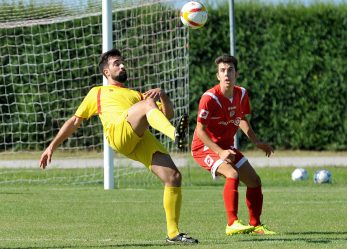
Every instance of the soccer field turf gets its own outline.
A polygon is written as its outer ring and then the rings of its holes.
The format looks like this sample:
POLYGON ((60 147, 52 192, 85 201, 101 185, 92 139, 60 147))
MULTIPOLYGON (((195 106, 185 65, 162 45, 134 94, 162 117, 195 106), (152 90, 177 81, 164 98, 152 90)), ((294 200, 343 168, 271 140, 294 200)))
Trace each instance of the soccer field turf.
MULTIPOLYGON (((79 185, 62 185, 15 183, 15 184, 0 184, 0 248, 168 248, 183 247, 165 244, 165 222, 162 204, 162 189, 159 185, 140 189, 120 189, 105 191, 101 184, 79 185)), ((200 169, 194 168, 190 170, 191 183, 185 185, 183 189, 183 204, 180 224, 181 230, 200 240, 200 244, 192 247, 201 248, 291 248, 342 248, 347 249, 347 168, 329 168, 333 175, 333 184, 323 185, 314 185, 312 178, 314 169, 309 169, 310 179, 303 182, 292 182, 289 175, 294 168, 257 168, 263 182, 264 203, 262 221, 279 234, 270 236, 248 235, 225 236, 226 217, 222 200, 223 181, 213 184, 209 176, 200 169)), ((245 201, 245 187, 240 185, 239 218, 247 222, 248 216, 245 201)), ((185 176, 185 169, 181 170, 185 176)))

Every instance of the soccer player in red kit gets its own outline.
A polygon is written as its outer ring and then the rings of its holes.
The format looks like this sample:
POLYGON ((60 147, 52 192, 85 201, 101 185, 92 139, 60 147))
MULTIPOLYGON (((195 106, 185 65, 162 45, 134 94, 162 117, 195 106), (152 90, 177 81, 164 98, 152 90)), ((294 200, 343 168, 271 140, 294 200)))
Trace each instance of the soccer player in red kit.
POLYGON ((228 222, 226 229, 226 234, 230 235, 243 233, 266 234, 276 234, 267 228, 260 220, 263 203, 263 198, 260 178, 245 156, 234 147, 234 137, 239 127, 256 146, 265 152, 266 156, 270 156, 274 149, 268 144, 260 141, 257 137, 246 117, 251 111, 248 95, 246 89, 235 85, 238 74, 237 67, 237 61, 235 57, 228 55, 222 55, 216 59, 218 84, 204 93, 200 99, 197 122, 192 143, 192 154, 194 158, 200 166, 211 172, 213 179, 219 176, 223 176, 225 180, 223 195, 228 222), (249 224, 243 224, 238 218, 238 189, 239 181, 241 181, 247 186, 246 201, 249 213, 249 224))

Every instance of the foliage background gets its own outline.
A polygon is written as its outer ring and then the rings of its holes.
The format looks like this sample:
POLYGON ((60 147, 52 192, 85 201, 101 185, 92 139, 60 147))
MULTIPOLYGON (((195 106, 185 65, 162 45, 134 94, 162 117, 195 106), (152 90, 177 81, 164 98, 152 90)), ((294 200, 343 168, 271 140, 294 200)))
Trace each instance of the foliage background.
MULTIPOLYGON (((239 60, 240 75, 238 83, 248 89, 252 107, 251 124, 260 138, 271 143, 276 149, 335 150, 347 150, 347 144, 347 41, 347 3, 339 5, 316 3, 306 7, 297 3, 284 5, 268 5, 255 2, 243 2, 235 4, 236 37, 236 55, 239 60)), ((74 112, 65 112, 76 107, 86 92, 77 91, 78 96, 69 96, 69 92, 60 93, 58 84, 39 85, 33 88, 22 83, 27 81, 50 82, 55 79, 61 79, 57 82, 64 85, 64 89, 71 88, 81 88, 93 82, 101 81, 96 68, 98 56, 101 52, 100 27, 100 15, 51 25, 40 25, 32 28, 49 34, 42 39, 24 35, 34 32, 30 28, 0 29, 0 95, 7 98, 0 98, 0 109, 2 118, 0 126, 0 145, 19 138, 23 141, 18 149, 41 150, 46 144, 32 142, 49 140, 57 132, 63 121, 74 112), (50 94, 51 106, 61 105, 61 97, 75 100, 64 103, 59 113, 48 113, 39 103, 47 97, 44 93, 50 94), (80 27, 81 21, 87 28, 67 29, 65 33, 55 32, 60 27, 80 27), (20 67, 24 59, 41 65, 34 69, 30 64, 26 67, 20 67), (15 106, 7 103, 21 101, 27 105, 15 106), (23 120, 33 120, 33 125, 23 125, 23 120), (63 79, 65 74, 70 74, 73 81, 63 79), (65 53, 69 55, 67 60, 61 59, 60 55, 65 53), (36 70, 33 77, 29 74, 32 70, 36 70), (17 82, 15 87, 7 82, 17 82), (45 132, 34 134, 37 129, 45 132), (51 48, 59 48, 55 54, 51 48), (76 38, 67 41, 64 37, 76 38), (19 125, 10 126, 11 122, 19 125), (18 46, 25 43, 30 45, 18 46), (39 64, 52 61, 53 63, 39 64)), ((216 84, 214 58, 223 53, 229 53, 229 27, 228 4, 222 4, 216 7, 209 6, 209 21, 203 29, 190 31, 189 42, 190 63, 189 67, 190 81, 190 130, 192 135, 199 99, 202 93, 216 84)), ((88 147, 93 143, 101 144, 102 134, 92 140, 88 139, 94 131, 84 130, 84 145, 88 147)), ((16 13, 26 13, 26 7, 20 4, 15 6, 11 5, 11 19, 16 13)), ((240 139, 240 148, 253 148, 244 135, 240 139)), ((29 6, 39 13, 47 13, 46 7, 29 6)), ((66 12, 63 6, 57 7, 57 14, 66 12)), ((6 22, 6 15, 0 15, 0 22, 6 22)), ((1 6, 0 11, 8 10, 9 6, 1 6)), ((2 145, 1 150, 9 149, 2 145)), ((74 147, 74 140, 70 140, 74 147)))
MULTIPOLYGON (((284 5, 266 5, 253 2, 235 4, 236 42, 236 56, 239 60, 239 67, 240 75, 238 84, 248 89, 252 107, 251 124, 260 138, 269 142, 279 149, 332 150, 347 149, 347 80, 347 4, 338 5, 317 3, 306 7, 297 3, 284 5)), ((192 117, 196 117, 196 113, 200 95, 216 83, 214 59, 222 53, 229 53, 229 26, 228 5, 224 4, 216 8, 209 8, 209 19, 205 28, 190 33, 190 93, 192 117)), ((241 148, 251 148, 244 135, 240 139, 241 148)))

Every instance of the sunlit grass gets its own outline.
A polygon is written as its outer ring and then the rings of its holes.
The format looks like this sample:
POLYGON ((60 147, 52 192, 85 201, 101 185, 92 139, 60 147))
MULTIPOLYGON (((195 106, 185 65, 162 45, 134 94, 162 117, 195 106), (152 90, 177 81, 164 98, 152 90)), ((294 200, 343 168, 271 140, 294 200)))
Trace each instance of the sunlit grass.
MULTIPOLYGON (((126 188, 104 191, 101 182, 76 185, 65 183, 19 184, 0 184, 0 221, 1 227, 0 248, 166 248, 165 240, 165 220, 162 205, 163 186, 154 178, 149 180, 158 183, 147 186, 130 186, 126 188)), ((185 180, 183 191, 183 203, 180 226, 182 230, 199 239, 201 243, 196 247, 203 248, 220 248, 235 247, 239 249, 248 248, 315 248, 345 248, 347 241, 347 226, 345 220, 347 216, 347 168, 330 168, 333 175, 333 184, 315 185, 311 177, 313 169, 309 171, 310 179, 302 182, 294 182, 289 179, 292 168, 262 168, 258 170, 263 182, 264 205, 262 221, 279 234, 274 236, 260 236, 244 235, 228 237, 224 234, 226 221, 222 199, 223 181, 213 182, 208 173, 199 168, 190 169, 190 184, 187 183, 188 172, 181 168, 185 180)), ((239 218, 247 222, 248 215, 245 203, 245 188, 242 184, 239 189, 239 218)), ((60 175, 71 174, 70 170, 61 170, 60 175)), ((21 178, 27 174, 23 171, 21 178)))

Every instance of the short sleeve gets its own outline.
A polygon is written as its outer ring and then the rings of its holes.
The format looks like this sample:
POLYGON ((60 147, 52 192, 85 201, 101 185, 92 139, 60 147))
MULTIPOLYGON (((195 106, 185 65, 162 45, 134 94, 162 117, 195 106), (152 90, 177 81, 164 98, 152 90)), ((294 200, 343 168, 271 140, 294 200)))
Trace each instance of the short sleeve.
POLYGON ((219 108, 215 101, 209 96, 207 95, 203 95, 200 100, 199 105, 197 118, 197 122, 201 123, 205 125, 208 125, 210 121, 213 114, 213 111, 217 109, 215 108, 219 108))
POLYGON ((75 113, 75 116, 82 117, 80 118, 88 119, 94 115, 98 114, 97 113, 98 92, 98 91, 102 89, 99 87, 93 87, 88 93, 80 105, 75 113))
POLYGON ((249 99, 248 95, 248 91, 245 91, 244 95, 241 100, 241 111, 242 117, 243 117, 248 114, 251 114, 251 108, 249 99))

